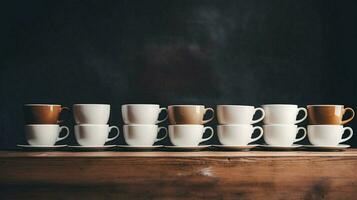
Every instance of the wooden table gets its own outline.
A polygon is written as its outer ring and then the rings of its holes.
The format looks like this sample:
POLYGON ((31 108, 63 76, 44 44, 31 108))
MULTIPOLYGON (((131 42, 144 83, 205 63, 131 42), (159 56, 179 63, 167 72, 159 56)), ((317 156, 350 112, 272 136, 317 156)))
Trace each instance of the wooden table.
POLYGON ((341 152, 309 152, 303 151, 281 152, 254 151, 248 152, 14 152, 4 151, 0 152, 0 199, 134 199, 213 199, 357 199, 357 149, 352 149, 341 152))

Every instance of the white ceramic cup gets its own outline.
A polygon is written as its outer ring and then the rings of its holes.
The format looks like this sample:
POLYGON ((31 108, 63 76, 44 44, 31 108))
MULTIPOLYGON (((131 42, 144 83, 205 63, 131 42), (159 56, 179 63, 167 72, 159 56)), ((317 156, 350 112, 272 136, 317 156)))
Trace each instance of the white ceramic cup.
POLYGON ((311 144, 319 146, 336 146, 340 143, 344 142, 348 140, 353 136, 353 132, 352 128, 348 127, 344 127, 341 125, 309 125, 308 128, 308 138, 311 144), (342 138, 345 131, 349 132, 348 136, 344 138, 342 138))
POLYGON ((254 124, 263 120, 265 113, 263 109, 261 108, 256 108, 253 106, 233 105, 218 105, 217 108, 217 116, 219 124, 254 124), (259 119, 253 120, 254 115, 257 111, 261 111, 261 117, 257 118, 259 119))
POLYGON ((265 105, 262 105, 263 110, 264 108, 265 113, 264 124, 295 124, 299 123, 303 121, 307 118, 307 112, 306 108, 300 107, 299 109, 297 105, 283 104, 269 104, 265 105), (296 119, 300 111, 304 112, 304 116, 300 119, 298 120, 296 119))
POLYGON ((245 125, 241 124, 241 125, 232 124, 230 125, 219 125, 217 126, 218 136, 220 143, 224 145, 242 145, 240 146, 246 145, 249 143, 256 141, 262 137, 263 135, 263 130, 262 128, 258 126, 254 127, 251 125, 245 125), (259 135, 256 137, 252 138, 253 133, 255 130, 259 130, 259 135))
POLYGON ((124 125, 123 128, 124 136, 126 143, 130 146, 151 146, 156 142, 160 141, 166 138, 168 134, 167 132, 167 128, 165 127, 158 127, 158 125, 154 125, 148 124, 149 125, 143 124, 134 124, 130 125, 124 125), (159 134, 160 130, 164 130, 164 136, 159 138, 157 138, 158 134, 159 134))
POLYGON ((306 129, 303 127, 297 127, 297 125, 277 124, 273 124, 275 125, 263 125, 264 133, 264 138, 265 142, 269 145, 288 146, 292 146, 293 144, 294 143, 303 140, 306 136, 306 129), (296 137, 298 133, 301 129, 303 131, 303 135, 301 137, 297 138, 296 137))
POLYGON ((171 143, 176 146, 187 146, 192 147, 197 146, 202 142, 206 141, 212 138, 213 137, 214 131, 211 127, 205 127, 202 125, 192 125, 194 124, 188 125, 184 125, 180 124, 182 125, 169 125, 169 135, 171 143), (210 134, 208 138, 203 138, 203 134, 207 129, 210 130, 210 134))
POLYGON ((124 106, 123 104, 121 108, 122 112, 122 117, 125 124, 157 124, 162 122, 166 120, 168 117, 166 108, 160 108, 160 105, 154 104, 125 104, 124 106), (162 120, 158 120, 159 116, 159 115, 162 111, 166 111, 166 115, 165 116, 162 120))
POLYGON ((94 124, 78 124, 80 125, 75 125, 75 137, 79 145, 84 146, 104 146, 105 143, 111 141, 115 139, 119 136, 120 132, 118 128, 119 127, 106 125, 94 124), (113 128, 117 131, 117 132, 115 136, 109 138, 109 134, 113 128))
POLYGON ((73 106, 73 110, 74 118, 77 124, 107 124, 109 120, 110 114, 110 105, 108 104, 74 104, 73 106))
POLYGON ((61 126, 53 124, 31 124, 29 125, 25 125, 25 134, 27 142, 31 145, 39 145, 54 146, 56 142, 60 141, 68 137, 69 133, 69 129, 65 126, 61 126), (60 137, 60 133, 64 128, 66 133, 64 137, 60 137))

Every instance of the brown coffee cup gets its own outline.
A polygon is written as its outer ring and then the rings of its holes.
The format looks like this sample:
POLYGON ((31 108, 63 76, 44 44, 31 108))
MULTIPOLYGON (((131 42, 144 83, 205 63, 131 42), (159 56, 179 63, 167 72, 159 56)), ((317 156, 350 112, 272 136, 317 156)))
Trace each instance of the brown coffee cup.
POLYGON ((214 110, 211 108, 206 108, 202 105, 170 105, 172 106, 168 106, 168 111, 169 121, 171 125, 182 124, 203 124, 207 123, 213 119, 214 117, 214 110), (203 119, 205 114, 207 111, 211 111, 212 115, 209 119, 205 120, 203 119))
POLYGON ((355 114, 353 109, 348 107, 346 108, 345 109, 343 105, 308 105, 307 108, 308 112, 309 122, 311 125, 328 124, 341 125, 345 124, 349 122, 353 119, 355 114), (350 111, 351 115, 348 119, 344 120, 343 121, 343 117, 347 111, 350 111))
POLYGON ((58 124, 63 122, 63 120, 59 120, 60 113, 64 110, 68 110, 69 112, 69 108, 65 107, 60 106, 62 105, 41 104, 25 104, 23 109, 24 111, 25 123, 28 124, 58 124))

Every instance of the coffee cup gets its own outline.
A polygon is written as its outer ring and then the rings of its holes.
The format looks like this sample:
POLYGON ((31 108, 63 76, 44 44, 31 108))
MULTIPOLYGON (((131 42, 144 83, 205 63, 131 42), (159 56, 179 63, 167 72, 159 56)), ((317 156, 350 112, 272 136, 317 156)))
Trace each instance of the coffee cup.
POLYGON ((73 108, 74 117, 76 124, 107 124, 109 120, 110 114, 110 105, 108 104, 75 104, 74 103, 73 108))
POLYGON ((242 145, 240 146, 246 145, 249 143, 256 141, 262 137, 263 135, 263 130, 262 128, 258 126, 254 127, 251 125, 235 124, 231 124, 229 125, 219 125, 217 126, 218 136, 220 143, 224 145, 242 145), (252 138, 253 133, 255 130, 259 130, 259 135, 256 137, 252 138))
POLYGON ((295 124, 299 123, 303 121, 307 118, 307 110, 301 106, 299 109, 297 105, 283 104, 268 104, 266 105, 262 105, 263 108, 265 112, 265 116, 264 121, 263 119, 264 124, 295 124), (302 118, 298 120, 297 119, 298 114, 301 110, 304 114, 302 118))
POLYGON ((124 132, 124 136, 126 143, 130 146, 151 146, 156 142, 160 141, 166 138, 168 134, 167 132, 167 128, 165 127, 158 127, 158 125, 144 124, 134 124, 130 125, 124 125, 123 128, 124 132), (161 129, 165 132, 163 137, 157 138, 158 135, 161 129))
POLYGON ((62 121, 64 120, 59 120, 60 115, 62 111, 67 110, 69 111, 69 108, 65 107, 60 106, 62 105, 46 104, 25 104, 23 108, 25 120, 26 125, 27 124, 56 124, 64 122, 62 121))
POLYGON ((346 108, 345 109, 343 105, 308 105, 307 107, 309 119, 309 123, 312 125, 317 125, 322 124, 320 125, 326 124, 341 125, 345 124, 349 122, 353 119, 355 114, 353 109, 348 107, 346 108), (349 111, 351 116, 347 119, 343 120, 344 115, 349 111))
POLYGON ((219 124, 254 124, 263 120, 265 113, 263 109, 261 108, 254 108, 254 106, 233 105, 218 105, 217 108, 217 117, 219 124), (254 115, 257 111, 261 111, 261 117, 257 118, 259 119, 253 120, 254 115))
POLYGON ((123 104, 121 108, 122 112, 122 117, 125 124, 157 124, 162 122, 166 120, 167 118, 167 114, 166 112, 166 116, 161 120, 158 120, 159 116, 162 111, 166 111, 167 112, 167 108, 160 108, 160 105, 154 104, 125 104, 124 106, 123 104))
POLYGON ((211 108, 206 108, 202 105, 170 105, 172 106, 168 106, 168 112, 169 120, 170 124, 174 125, 179 124, 205 124, 212 120, 214 117, 214 110, 211 108), (213 114, 212 115, 209 119, 205 120, 204 121, 204 116, 208 110, 209 111, 213 114))
POLYGON ((171 143, 176 146, 186 146, 192 147, 197 146, 202 142, 206 141, 212 138, 214 133, 214 130, 210 127, 205 127, 202 125, 195 125, 191 124, 189 125, 185 124, 187 125, 169 125, 169 135, 171 143), (208 138, 203 138, 203 135, 206 130, 210 130, 210 134, 208 138))
POLYGON ((264 138, 265 142, 269 145, 288 146, 292 146, 293 143, 303 140, 306 136, 306 129, 303 127, 297 127, 297 125, 279 124, 276 124, 272 125, 263 125, 264 133, 264 138), (298 133, 301 129, 303 134, 301 137, 297 138, 296 137, 298 133))
POLYGON ((104 124, 78 124, 80 125, 75 125, 75 137, 79 145, 84 146, 104 146, 105 143, 111 141, 115 139, 119 136, 120 132, 117 126, 111 126, 104 124), (109 138, 109 134, 113 128, 117 131, 114 137, 109 138))
POLYGON ((353 132, 352 128, 348 127, 344 127, 341 125, 309 125, 308 128, 308 138, 310 142, 312 145, 323 146, 335 146, 348 140, 353 136, 353 132), (343 135, 347 130, 349 133, 347 137, 343 138, 342 139, 343 135))
POLYGON ((39 145, 54 146, 56 142, 63 140, 68 137, 69 133, 69 131, 68 127, 64 126, 60 126, 55 124, 28 124, 30 125, 25 125, 25 134, 28 144, 33 145, 39 145), (64 132, 66 132, 64 136, 60 138, 60 132, 61 134, 62 130, 67 130, 64 132))

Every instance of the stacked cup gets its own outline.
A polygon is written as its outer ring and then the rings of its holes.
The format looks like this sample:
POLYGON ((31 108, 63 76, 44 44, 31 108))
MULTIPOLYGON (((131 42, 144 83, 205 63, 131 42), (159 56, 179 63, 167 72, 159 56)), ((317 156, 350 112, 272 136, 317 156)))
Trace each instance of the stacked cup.
POLYGON ((306 129, 303 127, 298 127, 296 124, 301 122, 306 119, 307 115, 307 110, 301 106, 299 109, 297 105, 285 104, 267 104, 262 106, 265 112, 264 125, 263 124, 264 134, 264 139, 268 147, 273 148, 291 148, 298 147, 298 145, 293 145, 293 143, 303 140, 306 136, 306 129), (297 120, 297 116, 301 110, 304 114, 301 119, 297 120), (296 138, 300 129, 303 134, 300 138, 296 138))
POLYGON ((308 129, 308 138, 311 144, 316 147, 332 147, 344 146, 339 144, 348 140, 352 137, 353 133, 352 128, 348 127, 343 127, 343 125, 351 121, 355 114, 353 108, 346 108, 342 105, 308 105, 309 122, 308 129), (347 120, 343 120, 343 116, 348 112, 350 112, 350 116, 347 120), (346 138, 342 138, 346 130, 350 133, 346 138))
POLYGON ((199 143, 206 141, 212 138, 215 131, 209 126, 205 127, 202 125, 211 121, 214 117, 214 110, 211 108, 206 108, 202 105, 169 105, 168 108, 168 113, 170 125, 169 126, 169 136, 172 144, 178 148, 197 148, 199 145, 199 143), (212 116, 208 119, 204 120, 205 113, 210 111, 212 116), (206 130, 210 131, 209 137, 203 138, 203 136, 206 130))
POLYGON ((132 147, 153 147, 154 143, 161 141, 167 137, 167 127, 158 127, 157 124, 162 122, 167 119, 167 115, 161 120, 158 119, 161 112, 168 110, 165 108, 160 108, 160 105, 156 104, 126 104, 121 106, 122 112, 122 117, 125 124, 123 127, 124 134, 124 138, 127 144, 132 147), (164 137, 157 138, 161 130, 165 131, 164 132, 164 137))
POLYGON ((265 116, 265 111, 261 108, 255 108, 254 106, 236 105, 217 105, 217 116, 219 125, 217 126, 218 134, 218 138, 223 147, 237 147, 245 148, 249 143, 259 140, 263 135, 263 129, 258 126, 253 127, 252 123, 253 124, 260 122, 265 116), (257 120, 253 120, 254 115, 260 110, 261 115, 257 120), (259 130, 259 136, 252 138, 253 134, 255 130, 259 130))
POLYGON ((75 137, 78 144, 83 147, 87 148, 91 148, 104 147, 106 142, 110 142, 118 137, 120 133, 118 127, 114 126, 109 126, 108 123, 110 115, 110 104, 73 104, 73 111, 74 117, 76 124, 74 128, 75 130, 75 137), (113 128, 117 131, 114 137, 109 137, 109 134, 113 128))
MULTIPOLYGON (((59 119, 60 113, 64 110, 70 110, 66 107, 62 107, 61 105, 45 104, 24 104, 25 128, 25 136, 30 148, 31 147, 56 147, 55 143, 60 141, 68 137, 69 133, 68 127, 64 126, 58 126, 63 121, 59 119), (67 131, 63 137, 60 137, 60 132, 63 130, 67 131)), ((26 146, 25 144, 21 146, 26 146)))

